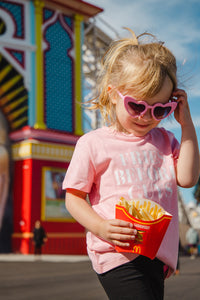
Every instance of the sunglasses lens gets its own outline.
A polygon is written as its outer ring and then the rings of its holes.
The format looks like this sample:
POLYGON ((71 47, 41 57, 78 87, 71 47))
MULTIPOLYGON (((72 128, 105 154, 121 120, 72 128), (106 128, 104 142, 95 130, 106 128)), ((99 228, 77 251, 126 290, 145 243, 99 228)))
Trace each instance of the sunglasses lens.
POLYGON ((158 119, 162 119, 166 117, 170 114, 172 108, 170 106, 166 107, 164 107, 158 106, 154 108, 154 116, 158 119))
POLYGON ((137 104, 133 102, 129 101, 131 102, 128 102, 128 110, 130 114, 134 116, 136 115, 140 115, 145 109, 145 105, 141 104, 137 104))

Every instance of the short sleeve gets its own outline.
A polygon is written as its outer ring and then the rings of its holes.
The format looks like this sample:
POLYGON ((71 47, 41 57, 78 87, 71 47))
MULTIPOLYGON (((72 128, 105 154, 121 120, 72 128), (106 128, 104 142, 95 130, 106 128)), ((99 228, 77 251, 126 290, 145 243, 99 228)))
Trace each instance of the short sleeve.
POLYGON ((65 176, 63 183, 63 189, 66 189, 71 188, 83 191, 87 193, 89 193, 93 184, 95 171, 89 147, 87 142, 88 141, 84 139, 83 135, 78 141, 75 148, 71 161, 65 176))

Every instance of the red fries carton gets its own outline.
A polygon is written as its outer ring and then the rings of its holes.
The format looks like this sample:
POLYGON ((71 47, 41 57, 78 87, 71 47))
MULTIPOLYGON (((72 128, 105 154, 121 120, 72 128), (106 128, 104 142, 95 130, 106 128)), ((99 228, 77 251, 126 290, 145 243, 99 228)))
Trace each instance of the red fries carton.
POLYGON ((160 205, 155 202, 148 199, 139 199, 127 201, 122 197, 120 203, 116 207, 116 218, 130 222, 134 225, 138 232, 135 239, 129 241, 130 245, 129 247, 121 247, 117 246, 115 247, 118 252, 130 252, 146 256, 151 259, 155 258, 161 243, 163 239, 172 217, 172 215, 165 211, 160 205))

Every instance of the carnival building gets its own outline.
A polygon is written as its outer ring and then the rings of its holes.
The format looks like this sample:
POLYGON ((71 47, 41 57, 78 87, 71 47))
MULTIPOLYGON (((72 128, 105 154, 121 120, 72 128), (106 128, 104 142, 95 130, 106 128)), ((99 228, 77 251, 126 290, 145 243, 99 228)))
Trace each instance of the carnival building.
POLYGON ((86 254, 84 228, 74 220, 66 210, 64 201, 65 193, 62 189, 62 181, 71 158, 77 140, 83 133, 83 116, 81 104, 83 96, 82 51, 84 39, 84 25, 86 21, 100 13, 102 9, 81 0, 34 0, 10 0, 8 1, 0 1, 0 125, 0 151, 1 159, 4 163, 0 171, 0 185, 5 187, 1 192, 0 207, 0 252, 6 252, 9 247, 5 239, 10 233, 12 242, 11 252, 27 254, 33 252, 32 237, 32 231, 36 220, 40 220, 47 233, 48 240, 42 249, 44 254, 86 254))

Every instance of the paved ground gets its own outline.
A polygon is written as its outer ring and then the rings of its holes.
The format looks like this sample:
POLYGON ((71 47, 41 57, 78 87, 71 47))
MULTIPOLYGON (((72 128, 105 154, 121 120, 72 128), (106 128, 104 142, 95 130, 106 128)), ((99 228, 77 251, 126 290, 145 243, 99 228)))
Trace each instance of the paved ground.
MULTIPOLYGON (((29 255, 25 256, 17 255, 0 255, 0 300, 71 300, 106 300, 107 298, 94 273, 87 257, 81 256, 52 256, 46 255, 42 256, 40 260, 36 260, 34 256, 29 255)), ((188 257, 180 257, 180 264, 181 272, 179 276, 173 276, 166 281, 165 294, 165 300, 195 300, 200 299, 200 258, 192 260, 188 257)))

